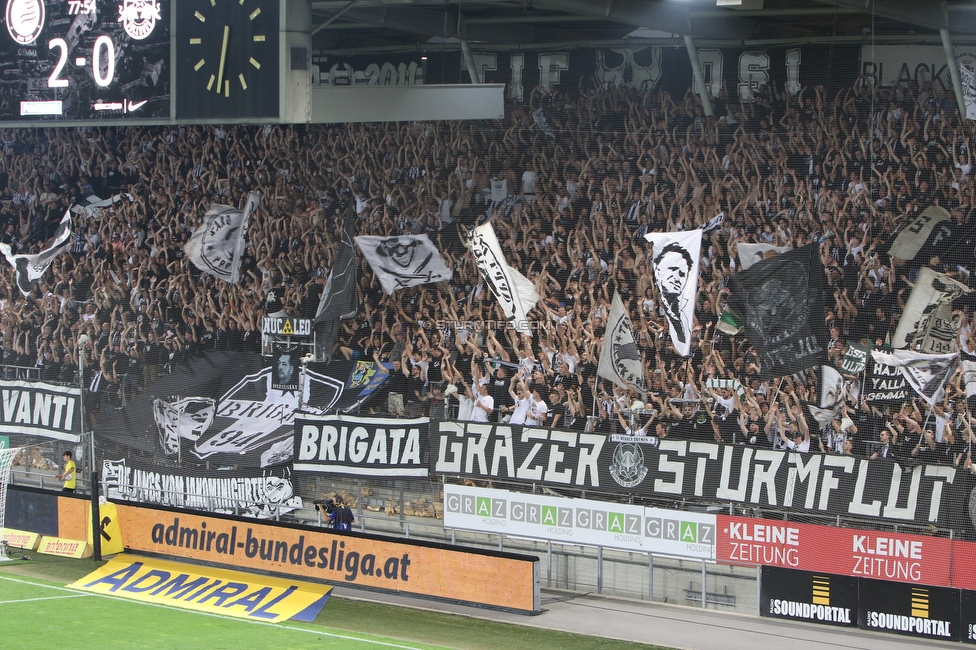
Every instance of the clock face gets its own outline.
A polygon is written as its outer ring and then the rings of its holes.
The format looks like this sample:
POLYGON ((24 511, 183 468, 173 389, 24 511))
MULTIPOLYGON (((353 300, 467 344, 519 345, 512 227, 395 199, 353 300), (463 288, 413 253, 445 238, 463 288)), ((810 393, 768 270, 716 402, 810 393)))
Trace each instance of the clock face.
POLYGON ((277 117, 279 113, 278 29, 279 25, 279 3, 275 0, 184 0, 178 4, 177 37, 178 67, 177 118, 194 118, 277 117))

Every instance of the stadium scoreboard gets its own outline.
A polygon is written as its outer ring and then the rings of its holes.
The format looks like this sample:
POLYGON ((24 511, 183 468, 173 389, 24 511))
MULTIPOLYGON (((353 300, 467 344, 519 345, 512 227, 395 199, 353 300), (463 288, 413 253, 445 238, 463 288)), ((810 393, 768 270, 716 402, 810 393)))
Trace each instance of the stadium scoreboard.
POLYGON ((5 0, 3 17, 4 29, 0 30, 0 121, 28 121, 140 118, 168 118, 170 114, 170 0, 5 0))

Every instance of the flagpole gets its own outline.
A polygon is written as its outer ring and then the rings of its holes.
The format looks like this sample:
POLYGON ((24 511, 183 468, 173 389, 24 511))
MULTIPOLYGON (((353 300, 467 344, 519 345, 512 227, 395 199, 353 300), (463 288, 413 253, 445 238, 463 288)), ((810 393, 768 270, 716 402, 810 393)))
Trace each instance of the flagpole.
MULTIPOLYGON (((98 474, 95 463, 95 450, 94 429, 89 434, 89 470, 93 560, 97 562, 101 561, 101 533, 100 514, 98 494, 98 474)), ((80 392, 79 401, 80 431, 83 439, 85 433, 85 421, 84 398, 85 389, 84 382, 84 350, 82 341, 80 336, 78 342, 79 384, 80 392)))

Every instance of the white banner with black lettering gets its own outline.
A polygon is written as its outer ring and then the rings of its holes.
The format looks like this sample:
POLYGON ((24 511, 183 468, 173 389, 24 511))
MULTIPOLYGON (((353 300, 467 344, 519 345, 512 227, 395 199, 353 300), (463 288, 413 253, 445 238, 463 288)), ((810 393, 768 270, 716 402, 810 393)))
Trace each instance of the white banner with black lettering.
POLYGON ((715 560, 716 517, 712 515, 645 507, 634 505, 535 494, 511 492, 502 490, 444 484, 444 527, 545 540, 566 544, 589 545, 684 558, 715 560))
POLYGON ((632 326, 626 310, 618 294, 615 291, 607 325, 598 366, 598 375, 611 381, 625 390, 635 389, 644 395, 646 388, 643 360, 634 340, 632 326))
POLYGON ((976 396, 976 361, 964 359, 960 361, 963 371, 963 378, 967 399, 976 396))
POLYGON ((289 470, 204 470, 197 468, 190 470, 177 467, 163 467, 152 463, 129 459, 111 460, 102 460, 102 490, 109 501, 124 501, 209 511, 213 513, 232 514, 267 519, 302 508, 302 500, 295 493, 289 470))
POLYGON ((648 233, 644 238, 653 245, 652 256, 655 280, 659 291, 662 310, 669 323, 670 336, 675 349, 683 356, 690 356, 693 323, 698 281, 702 234, 702 229, 684 232, 648 233))
POLYGON ((956 368, 959 353, 951 354, 933 355, 916 353, 908 350, 895 350, 891 353, 880 352, 876 350, 871 353, 877 362, 898 368, 904 378, 920 397, 932 408, 943 399, 945 383, 956 368))
POLYGON ((245 245, 245 238, 249 217, 260 201, 261 192, 251 192, 243 210, 227 205, 213 204, 203 217, 203 221, 183 248, 188 259, 200 270, 229 283, 237 283, 240 278, 241 260, 245 245))
POLYGON ((952 314, 952 302, 970 291, 969 287, 943 274, 924 266, 920 271, 896 330, 891 346, 897 349, 907 348, 928 354, 945 354, 958 352, 958 321, 952 314))
POLYGON ((933 231, 941 222, 950 220, 950 215, 946 210, 938 206, 929 206, 915 219, 900 230, 889 251, 889 256, 907 261, 913 260, 929 239, 933 231))
POLYGON ((491 223, 486 223, 467 232, 464 243, 473 253, 479 269, 488 287, 498 300, 507 319, 514 322, 513 326, 517 331, 531 336, 533 331, 527 315, 541 298, 532 282, 516 269, 508 265, 491 223))
POLYGON ((426 477, 428 473, 427 455, 429 422, 428 418, 400 419, 357 417, 315 417, 298 415, 295 421, 294 452, 293 468, 299 471, 378 477, 426 477))
POLYGON ((446 266, 439 252, 427 235, 404 235, 393 237, 359 236, 354 240, 388 295, 399 289, 406 288, 422 284, 442 282, 452 279, 452 271, 446 266))
POLYGON ((18 436, 28 435, 55 439, 76 443, 80 442, 81 428, 80 391, 79 387, 69 387, 41 382, 11 381, 0 381, 0 434, 18 436))

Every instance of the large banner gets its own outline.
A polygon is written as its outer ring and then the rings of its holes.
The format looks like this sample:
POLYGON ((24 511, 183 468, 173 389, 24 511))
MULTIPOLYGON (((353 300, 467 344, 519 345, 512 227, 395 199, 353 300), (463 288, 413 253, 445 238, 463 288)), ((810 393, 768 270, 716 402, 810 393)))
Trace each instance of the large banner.
POLYGON ((412 594, 526 612, 539 612, 538 557, 479 550, 412 540, 400 541, 284 523, 268 524, 212 514, 197 514, 119 503, 118 508, 126 548, 132 551, 187 559, 211 566, 221 566, 363 587, 379 591, 412 594))
POLYGON ((952 316, 952 302, 970 291, 969 287, 941 273, 924 266, 920 271, 896 330, 892 346, 897 349, 909 348, 913 351, 929 354, 943 354, 958 352, 958 339, 959 319, 952 316))
POLYGON ((339 416, 316 418, 299 416, 295 421, 293 469, 304 471, 361 476, 394 477, 427 477, 429 468, 427 461, 428 418, 400 419, 339 416))
POLYGON ((625 504, 512 492, 500 490, 444 484, 444 527, 546 540, 567 544, 590 545, 693 559, 715 560, 715 516, 681 511, 659 509, 625 504))
POLYGON ((809 367, 821 364, 828 340, 824 319, 824 293, 827 285, 818 245, 810 245, 771 257, 754 265, 748 270, 734 275, 730 280, 732 295, 730 305, 734 311, 744 316, 746 337, 758 352, 761 368, 761 375, 764 380, 790 375, 809 367))
POLYGON ((196 468, 184 470, 178 467, 165 467, 137 460, 106 460, 102 461, 102 490, 107 499, 209 511, 217 513, 233 514, 268 519, 302 508, 302 500, 295 493, 289 470, 207 470, 196 468))
POLYGON ((910 394, 910 387, 899 367, 885 362, 885 357, 878 358, 872 350, 870 357, 867 362, 866 383, 863 389, 863 396, 866 402, 872 403, 897 402, 907 399, 910 394))
POLYGON ((431 441, 433 472, 485 480, 509 480, 539 483, 545 485, 653 497, 678 498, 789 509, 795 512, 849 516, 900 523, 946 524, 958 516, 963 496, 952 491, 958 469, 945 466, 918 466, 906 469, 886 459, 871 460, 844 456, 812 454, 685 440, 647 438, 614 443, 604 435, 503 425, 441 422, 431 441))
MULTIPOLYGON (((681 48, 648 46, 513 52, 492 50, 490 44, 472 45, 472 58, 485 83, 505 83, 511 99, 528 104, 534 87, 576 93, 581 84, 626 87, 645 92, 661 87, 679 98, 695 83, 687 51, 681 48)), ((747 101, 760 84, 778 88, 785 87, 795 95, 805 86, 828 84, 829 94, 852 85, 859 74, 860 45, 833 45, 766 48, 699 48, 697 52, 707 89, 714 98, 726 87, 730 98, 739 97, 747 101), (824 75, 822 62, 832 62, 831 75, 824 75)), ((461 52, 427 52, 428 60, 422 62, 420 53, 347 56, 313 50, 311 59, 313 83, 332 86, 373 85, 454 84, 471 82, 461 52)), ((625 112, 618 123, 622 131, 625 112)), ((596 128, 607 126, 602 119, 596 128)))
POLYGON ((0 435, 13 436, 12 446, 18 446, 22 436, 37 436, 75 443, 79 442, 82 429, 79 388, 39 382, 0 380, 0 435))
POLYGON ((851 577, 792 570, 766 566, 762 570, 760 589, 760 616, 821 623, 840 626, 857 626, 858 597, 857 580, 851 577))
POLYGON ((686 357, 691 355, 692 331, 697 294, 702 234, 702 229, 684 232, 649 233, 644 237, 653 247, 651 254, 655 280, 659 293, 662 309, 668 321, 671 341, 678 353, 686 357))
POLYGON ((496 297, 507 319, 513 321, 513 328, 524 334, 532 335, 533 329, 527 315, 541 298, 531 281, 518 270, 508 264, 490 221, 469 231, 464 236, 465 245, 472 252, 480 272, 492 294, 496 297))
POLYGON ((440 253, 426 234, 421 235, 402 235, 393 237, 359 236, 355 238, 355 242, 372 269, 387 295, 392 294, 395 290, 428 283, 435 283, 450 280, 453 274, 445 264, 440 253))
POLYGON ((299 412, 320 415, 330 411, 346 409, 364 400, 383 384, 388 375, 375 368, 372 362, 336 361, 329 365, 311 363, 302 370, 299 359, 292 357, 285 363, 281 357, 271 366, 266 366, 258 354, 209 352, 175 368, 172 374, 164 375, 153 387, 107 418, 96 433, 102 459, 127 457, 161 455, 172 461, 181 460, 185 472, 194 473, 193 466, 202 468, 205 463, 251 468, 269 467, 290 462, 294 446, 295 417, 299 412))

